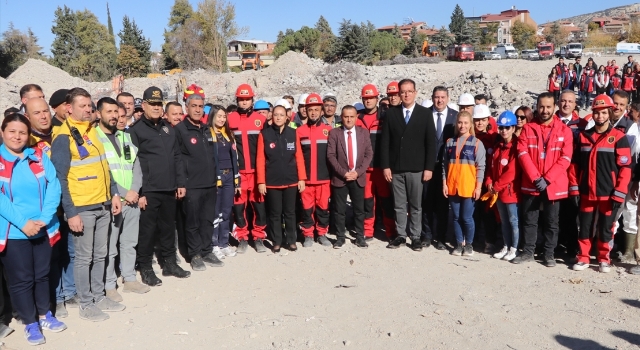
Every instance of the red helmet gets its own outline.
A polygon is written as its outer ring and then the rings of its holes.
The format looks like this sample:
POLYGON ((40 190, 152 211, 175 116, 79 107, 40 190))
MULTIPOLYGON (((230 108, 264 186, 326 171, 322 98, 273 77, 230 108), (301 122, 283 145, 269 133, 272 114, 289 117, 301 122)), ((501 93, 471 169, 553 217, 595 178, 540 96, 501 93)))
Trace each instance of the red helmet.
POLYGON ((387 94, 395 94, 399 93, 399 86, 397 81, 393 81, 387 85, 387 94))
POLYGON ((323 105, 323 101, 320 95, 316 93, 312 93, 307 97, 305 105, 307 107, 317 105, 323 105))
POLYGON ((592 111, 594 110, 598 110, 606 108, 614 108, 615 106, 613 102, 612 98, 604 94, 599 94, 601 95, 596 96, 592 104, 592 111))
POLYGON ((379 93, 376 86, 372 84, 367 84, 362 88, 361 97, 365 98, 378 97, 379 93))
POLYGON ((184 100, 185 100, 190 96, 194 94, 198 95, 205 99, 205 94, 203 89, 199 86, 195 84, 192 84, 184 90, 183 99, 184 100))
POLYGON ((237 89, 235 96, 238 98, 252 98, 254 97, 254 93, 252 87, 248 84, 240 84, 237 89))

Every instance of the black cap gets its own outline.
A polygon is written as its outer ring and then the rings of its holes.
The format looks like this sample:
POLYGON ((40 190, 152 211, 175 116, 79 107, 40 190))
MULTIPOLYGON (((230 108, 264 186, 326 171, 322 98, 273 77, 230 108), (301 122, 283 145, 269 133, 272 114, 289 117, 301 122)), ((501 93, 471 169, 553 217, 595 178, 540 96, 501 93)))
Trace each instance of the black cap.
POLYGON ((134 110, 137 109, 142 109, 142 104, 143 100, 140 98, 135 98, 134 101, 134 110))
POLYGON ((49 105, 54 109, 66 101, 66 94, 67 96, 69 90, 67 89, 59 89, 52 94, 49 101, 49 105))
POLYGON ((157 87, 153 86, 145 90, 143 94, 143 100, 149 103, 162 103, 163 101, 163 94, 161 90, 157 87))

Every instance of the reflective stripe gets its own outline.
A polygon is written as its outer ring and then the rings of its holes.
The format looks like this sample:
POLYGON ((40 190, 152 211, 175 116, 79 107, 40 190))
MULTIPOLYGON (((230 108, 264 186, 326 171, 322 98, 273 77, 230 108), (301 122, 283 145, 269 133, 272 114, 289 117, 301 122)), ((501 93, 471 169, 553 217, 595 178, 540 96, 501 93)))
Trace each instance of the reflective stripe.
POLYGON ((564 192, 557 192, 554 194, 559 195, 564 195, 569 193, 566 191, 564 192))
POLYGON ((611 148, 599 148, 598 147, 597 152, 614 153, 615 151, 615 149, 611 148))
POLYGON ((614 195, 624 199, 626 196, 627 195, 623 193, 618 191, 614 191, 614 195))
POLYGON ((311 143, 311 141, 309 140, 302 140, 300 141, 301 145, 310 145, 311 143))
POLYGON ((531 191, 535 192, 536 191, 538 190, 534 188, 531 188, 521 187, 522 190, 531 191))
POLYGON ((10 179, 5 177, 0 177, 0 182, 2 182, 9 183, 10 181, 10 179))
POLYGON ((116 163, 109 163, 109 166, 110 170, 133 170, 133 164, 127 163, 120 165, 122 164, 116 163))
POLYGON ((592 149, 592 147, 581 147, 581 151, 584 152, 590 152, 592 149))
POLYGON ((250 130, 245 132, 247 133, 245 134, 252 135, 259 134, 260 132, 260 130, 250 130))
POLYGON ((552 151, 559 151, 563 148, 557 147, 553 147, 555 148, 551 148, 549 151, 551 152, 552 151))
POLYGON ((570 162, 571 162, 571 159, 567 156, 563 156, 560 158, 563 158, 570 162))
POLYGON ((242 133, 242 131, 234 131, 234 135, 241 135, 242 133))
POLYGON ((316 143, 328 143, 328 140, 316 140, 316 143))
POLYGON ((69 165, 73 167, 76 166, 86 165, 90 164, 100 162, 106 159, 106 155, 104 154, 100 154, 102 155, 87 158, 82 160, 71 161, 69 165))
POLYGON ((525 151, 520 153, 519 152, 518 157, 522 156, 526 154, 527 154, 529 153, 525 151))
POLYGON ((40 172, 35 174, 35 175, 37 178, 41 178, 41 177, 45 176, 45 174, 44 170, 40 172))
POLYGON ((381 131, 379 130, 370 130, 370 134, 374 134, 381 133, 381 131))
POLYGON ((578 191, 579 189, 579 187, 577 186, 572 186, 568 189, 571 191, 578 191))
POLYGON ((528 148, 538 148, 538 145, 528 145, 528 148))

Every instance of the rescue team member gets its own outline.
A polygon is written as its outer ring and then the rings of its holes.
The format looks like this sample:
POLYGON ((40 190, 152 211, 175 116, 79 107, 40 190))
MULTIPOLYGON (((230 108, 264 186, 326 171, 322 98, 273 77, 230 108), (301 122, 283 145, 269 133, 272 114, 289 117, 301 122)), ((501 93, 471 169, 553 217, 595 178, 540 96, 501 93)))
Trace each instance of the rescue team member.
POLYGON ((98 113, 100 117, 99 126, 96 130, 98 137, 104 148, 107 162, 112 176, 121 194, 122 209, 120 214, 114 216, 111 225, 105 283, 106 296, 113 301, 121 302, 123 298, 117 291, 117 277, 115 267, 116 256, 119 256, 119 268, 124 283, 123 292, 131 292, 142 294, 150 291, 149 287, 138 282, 136 278, 135 263, 138 240, 140 211, 138 204, 139 192, 142 185, 142 173, 137 156, 137 149, 131 141, 130 135, 121 130, 116 129, 119 119, 126 120, 126 114, 124 106, 111 98, 106 97, 100 99, 97 104, 98 113))
MULTIPOLYGON (((59 318, 67 317, 68 313, 65 306, 65 302, 69 307, 78 307, 75 286, 73 275, 74 254, 73 241, 69 239, 69 230, 61 210, 59 211, 58 220, 60 223, 60 243, 53 247, 49 280, 50 284, 50 288, 56 290, 56 305, 55 316, 59 318)), ((43 99, 35 98, 26 101, 25 108, 25 116, 29 118, 31 129, 28 145, 33 148, 37 148, 43 153, 50 157, 51 155, 52 129, 52 119, 50 113, 49 107, 43 99)))
POLYGON ((389 99, 389 103, 391 107, 399 106, 401 103, 400 95, 399 94, 400 90, 399 89, 398 82, 396 81, 391 81, 387 86, 386 92, 387 94, 387 98, 389 99))
POLYGON ((220 260, 226 256, 232 257, 237 254, 229 245, 230 222, 233 205, 234 195, 240 193, 240 175, 238 169, 238 160, 236 148, 236 142, 229 128, 227 120, 227 114, 223 106, 219 105, 211 105, 210 114, 208 125, 214 141, 217 145, 218 172, 217 177, 217 193, 214 225, 212 238, 213 252, 220 260))
POLYGON ((49 283, 48 278, 52 248, 59 239, 57 211, 61 193, 60 184, 56 176, 56 171, 48 156, 41 149, 28 147, 31 125, 26 117, 15 112, 4 119, 1 126, 4 143, 0 147, 0 186, 2 190, 0 194, 0 224, 3 234, 0 238, 0 259, 4 266, 13 308, 25 325, 25 337, 30 345, 38 345, 46 343, 41 329, 59 333, 67 328, 65 324, 59 321, 51 314, 49 300, 49 283))
POLYGON ((519 213, 518 205, 520 194, 520 167, 517 161, 517 137, 514 133, 518 122, 515 114, 510 111, 504 111, 497 119, 499 138, 493 147, 493 154, 488 156, 487 167, 488 172, 485 182, 488 192, 497 197, 496 203, 500 217, 504 245, 502 249, 493 255, 494 258, 510 261, 516 258, 520 234, 518 217, 519 213))
POLYGON ((229 113, 228 118, 229 127, 234 134, 238 155, 241 189, 240 194, 235 196, 233 209, 236 227, 233 234, 239 243, 236 252, 241 254, 246 252, 248 247, 249 229, 246 213, 248 201, 253 209, 253 228, 252 232, 255 248, 258 253, 262 253, 268 251, 263 242, 266 237, 266 215, 263 195, 258 192, 255 175, 255 168, 257 144, 259 134, 266 122, 266 117, 252 110, 254 94, 252 87, 247 84, 241 84, 236 91, 237 111, 229 113))
MULTIPOLYGON (((485 239, 485 244, 484 253, 493 254, 495 249, 497 223, 496 218, 497 212, 495 207, 490 208, 487 202, 481 201, 475 201, 474 219, 478 234, 485 239)), ((489 132, 489 120, 493 119, 490 110, 486 104, 479 104, 474 107, 473 120, 475 137, 482 141, 485 150, 489 159, 493 153, 493 148, 499 135, 495 132, 495 128, 493 133, 489 132)), ((483 193, 486 192, 486 188, 483 188, 483 193)))
POLYGON ((522 196, 521 205, 524 235, 524 246, 523 253, 510 262, 518 264, 532 261, 538 233, 538 220, 541 208, 543 212, 544 263, 548 268, 556 265, 553 253, 557 245, 558 233, 558 220, 560 200, 568 197, 568 181, 567 172, 573 155, 573 135, 569 127, 553 116, 554 108, 554 98, 552 93, 541 93, 537 99, 537 118, 524 126, 517 143, 518 159, 522 169, 521 188, 522 196))
POLYGON ((332 198, 335 214, 337 240, 333 246, 337 250, 345 244, 345 219, 347 196, 351 199, 354 216, 354 224, 356 236, 355 245, 361 248, 368 248, 364 234, 365 208, 364 201, 365 188, 367 184, 367 170, 373 160, 374 155, 369 134, 365 128, 356 125, 358 119, 356 109, 352 106, 344 106, 342 110, 341 117, 343 124, 341 128, 330 130, 327 148, 327 159, 333 171, 331 180, 332 198))
POLYGON ((337 98, 333 93, 328 93, 323 96, 322 102, 323 100, 323 109, 322 122, 328 125, 332 128, 336 128, 341 126, 341 121, 340 116, 336 114, 337 102, 337 98))
POLYGON ((301 94, 298 100, 298 113, 296 113, 293 119, 293 121, 297 126, 298 127, 306 123, 307 116, 305 102, 306 104, 306 100, 309 95, 309 94, 304 93, 306 94, 301 94))
POLYGON ((301 229, 305 239, 302 247, 312 247, 314 240, 314 226, 318 236, 317 242, 325 246, 332 245, 326 236, 329 226, 330 173, 327 161, 327 144, 329 132, 332 128, 321 120, 323 102, 318 94, 313 93, 308 96, 305 104, 308 118, 307 123, 297 128, 297 137, 299 138, 304 158, 304 166, 306 173, 305 190, 301 192, 301 199, 303 207, 301 229))
POLYGON ((453 216, 454 231, 456 239, 456 245, 451 254, 455 256, 473 256, 473 243, 475 232, 474 217, 474 202, 480 199, 486 164, 486 152, 482 142, 473 135, 472 116, 467 112, 462 112, 458 114, 453 138, 449 138, 446 143, 443 158, 443 170, 442 177, 444 182, 443 189, 443 195, 449 199, 453 216))
POLYGON ((253 107, 253 111, 262 115, 268 120, 270 120, 270 109, 271 109, 268 102, 264 100, 259 100, 255 102, 253 107))
POLYGON ((187 117, 175 127, 176 136, 185 168, 187 192, 182 205, 185 216, 184 228, 188 254, 193 271, 204 271, 207 265, 214 267, 220 267, 224 265, 213 253, 212 237, 217 195, 217 149, 210 129, 201 122, 203 115, 204 102, 201 96, 197 94, 192 94, 186 99, 187 109, 187 117))
POLYGON ((581 94, 580 104, 580 108, 586 108, 586 106, 590 106, 591 104, 592 93, 595 91, 595 71, 590 65, 586 65, 582 74, 580 78, 580 85, 579 90, 581 94))
POLYGON ((423 209, 421 231, 421 243, 422 247, 426 247, 430 246, 432 240, 438 241, 435 246, 437 250, 446 250, 445 244, 449 219, 449 201, 443 194, 443 187, 444 183, 441 175, 443 171, 444 146, 448 139, 454 137, 454 127, 458 112, 448 107, 449 99, 448 89, 443 86, 436 86, 432 91, 432 96, 433 105, 428 108, 432 115, 431 120, 435 130, 434 137, 435 147, 429 149, 435 159, 434 172, 437 175, 423 185, 422 198, 423 209))
POLYGON ((286 109, 282 106, 275 106, 273 112, 273 123, 265 127, 258 136, 256 158, 256 174, 258 186, 258 190, 262 196, 266 196, 269 212, 269 227, 270 233, 273 238, 273 253, 279 253, 282 245, 284 233, 288 250, 297 251, 296 238, 296 222, 295 213, 296 191, 304 194, 306 175, 300 139, 296 131, 286 125, 288 118, 286 109))
POLYGON ((611 125, 610 119, 613 113, 614 104, 612 99, 607 95, 601 94, 594 99, 592 107, 593 119, 595 123, 594 127, 580 132, 579 138, 575 145, 574 155, 569 174, 570 192, 573 200, 580 203, 580 225, 578 262, 571 268, 576 271, 586 270, 589 266, 592 239, 598 248, 597 259, 599 263, 599 271, 603 273, 611 272, 610 250, 614 235, 613 229, 616 213, 624 201, 629 188, 631 177, 631 155, 629 143, 625 134, 611 125), (595 233, 595 237, 590 236, 595 233))
POLYGON ((369 137, 373 153, 373 157, 366 171, 366 183, 364 191, 364 209, 365 213, 364 222, 364 234, 365 240, 372 240, 374 235, 375 215, 378 211, 378 205, 382 210, 385 233, 388 240, 392 239, 395 235, 395 223, 392 198, 389 183, 385 180, 383 172, 380 166, 380 152, 377 150, 380 144, 378 137, 381 136, 383 124, 383 112, 379 110, 377 106, 379 93, 376 86, 372 84, 367 84, 362 89, 361 93, 362 103, 366 109, 359 114, 356 124, 369 132, 369 137))
POLYGON ((54 127, 63 125, 62 124, 67 117, 66 104, 65 102, 68 91, 67 89, 59 89, 52 94, 49 100, 49 106, 53 109, 55 113, 52 119, 52 126, 54 127))
POLYGON ((473 115, 473 111, 475 104, 473 95, 472 95, 468 93, 464 93, 459 97, 458 102, 458 113, 461 112, 466 111, 472 115, 473 115))
POLYGON ((171 126, 167 121, 161 119, 163 113, 162 104, 162 91, 153 85, 144 91, 142 107, 144 111, 144 115, 128 129, 133 144, 137 149, 137 156, 142 170, 143 180, 139 196, 138 205, 141 209, 136 263, 140 272, 142 282, 150 286, 159 286, 163 283, 156 275, 152 267, 152 260, 156 241, 162 257, 162 275, 186 278, 190 276, 190 272, 183 269, 177 265, 176 258, 175 232, 176 206, 177 199, 183 199, 186 191, 184 182, 186 177, 175 130, 171 126))
POLYGON ((62 125, 56 129, 52 144, 51 159, 56 168, 58 178, 61 185, 62 197, 61 202, 70 230, 75 233, 72 238, 75 252, 74 269, 74 278, 80 303, 79 314, 82 319, 93 321, 102 321, 110 318, 105 312, 121 311, 125 309, 124 305, 105 297, 105 261, 108 251, 108 239, 111 216, 121 214, 121 201, 117 186, 110 173, 104 148, 98 137, 96 130, 91 123, 91 113, 92 109, 91 96, 87 91, 81 88, 73 88, 68 93, 66 102, 69 116, 62 125))
POLYGON ((183 113, 183 109, 181 104, 175 101, 171 101, 166 104, 164 111, 163 119, 166 119, 170 123, 173 128, 180 123, 183 119, 184 114, 183 113))

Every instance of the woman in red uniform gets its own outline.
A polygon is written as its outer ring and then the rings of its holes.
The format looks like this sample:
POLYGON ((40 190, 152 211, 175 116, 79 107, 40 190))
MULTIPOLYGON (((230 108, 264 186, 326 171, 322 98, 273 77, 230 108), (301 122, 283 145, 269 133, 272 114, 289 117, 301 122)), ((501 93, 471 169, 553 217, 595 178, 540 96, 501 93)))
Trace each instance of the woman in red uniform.
POLYGON ((300 141, 294 129, 286 125, 288 118, 286 109, 282 106, 275 106, 272 115, 272 124, 267 126, 260 132, 257 144, 256 165, 258 190, 266 199, 270 234, 273 239, 273 253, 279 252, 283 241, 283 232, 285 235, 288 248, 293 251, 297 250, 296 241, 296 220, 295 215, 296 191, 303 192, 305 188, 306 173, 300 141), (282 224, 284 216, 284 232, 282 224))

